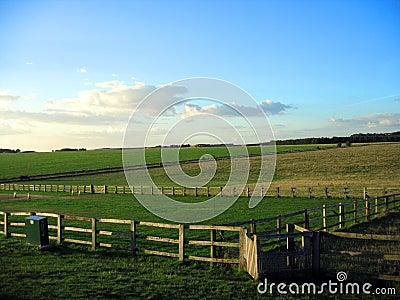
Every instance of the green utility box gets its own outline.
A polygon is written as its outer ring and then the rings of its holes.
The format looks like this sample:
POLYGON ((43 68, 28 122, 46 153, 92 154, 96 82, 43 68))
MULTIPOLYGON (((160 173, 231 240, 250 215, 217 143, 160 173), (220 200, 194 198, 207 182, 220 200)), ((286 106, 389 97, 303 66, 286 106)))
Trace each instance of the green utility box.
POLYGON ((42 247, 45 246, 49 245, 48 228, 48 222, 46 217, 34 216, 28 216, 30 217, 26 217, 25 221, 26 233, 27 242, 30 244, 42 247))

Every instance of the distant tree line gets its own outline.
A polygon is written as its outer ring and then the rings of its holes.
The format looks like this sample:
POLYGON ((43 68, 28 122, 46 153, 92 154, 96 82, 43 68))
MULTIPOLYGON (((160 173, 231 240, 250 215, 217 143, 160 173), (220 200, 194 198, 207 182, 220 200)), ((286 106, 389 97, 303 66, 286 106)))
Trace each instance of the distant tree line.
POLYGON ((0 147, 0 153, 19 153, 21 152, 20 149, 12 150, 14 149, 1 149, 0 147))
POLYGON ((86 148, 78 148, 80 149, 74 148, 64 148, 57 150, 53 150, 53 152, 64 152, 79 151, 86 151, 86 148))
POLYGON ((332 137, 302 138, 298 139, 278 140, 275 141, 277 145, 289 145, 312 144, 346 144, 348 145, 352 143, 362 143, 385 142, 400 142, 400 131, 396 132, 390 133, 367 133, 365 134, 361 133, 355 134, 345 137, 335 137, 337 136, 332 137))

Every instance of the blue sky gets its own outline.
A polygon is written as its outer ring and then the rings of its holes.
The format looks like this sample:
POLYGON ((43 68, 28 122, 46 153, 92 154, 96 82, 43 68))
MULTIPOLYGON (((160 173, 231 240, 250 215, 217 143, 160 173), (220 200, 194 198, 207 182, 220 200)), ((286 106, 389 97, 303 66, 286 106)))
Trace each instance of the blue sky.
MULTIPOLYGON (((400 129, 400 2, 387 0, 375 1, 99 1, 17 1, 1 0, 0 5, 0 148, 18 148, 44 151, 64 147, 120 147, 125 127, 131 113, 140 99, 161 85, 189 77, 208 77, 222 79, 237 85, 249 93, 258 102, 267 105, 266 112, 277 139, 319 136, 345 135, 361 132, 388 132, 400 129)), ((210 111, 210 103, 200 101, 193 112, 194 105, 178 109, 180 119, 185 109, 192 114, 210 111)))

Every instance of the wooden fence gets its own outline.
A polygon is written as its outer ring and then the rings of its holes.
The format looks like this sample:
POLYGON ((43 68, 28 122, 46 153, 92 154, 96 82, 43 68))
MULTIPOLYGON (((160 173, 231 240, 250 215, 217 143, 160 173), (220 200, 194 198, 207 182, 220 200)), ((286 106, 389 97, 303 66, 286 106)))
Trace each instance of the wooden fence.
MULTIPOLYGON (((321 236, 328 235, 347 238, 366 238, 365 235, 329 231, 362 221, 368 221, 377 216, 382 212, 400 208, 400 193, 346 203, 310 209, 270 218, 218 225, 204 225, 172 224, 126 220, 82 217, 43 212, 0 212, 4 219, 0 223, 3 227, 1 234, 8 236, 27 237, 23 232, 24 222, 15 219, 32 215, 49 217, 49 239, 62 243, 73 243, 87 245, 94 249, 101 247, 129 250, 134 256, 138 252, 162 256, 216 263, 239 264, 240 269, 247 270, 252 277, 256 279, 266 274, 274 274, 291 273, 295 270, 316 276, 320 271, 320 255, 345 255, 373 257, 380 255, 375 253, 327 252, 321 251, 321 236), (167 244, 171 246, 166 250, 161 246, 153 247, 155 243, 167 244), (233 251, 224 251, 227 256, 220 253, 222 249, 233 249, 233 251), (115 226, 125 226, 124 230, 115 230, 115 226), (154 228, 162 230, 158 235, 154 234, 154 228), (121 238, 123 243, 116 243, 116 237, 121 238), (203 247, 199 250, 194 250, 193 247, 203 247), (113 227, 104 228, 107 224, 113 227), (152 231, 144 230, 149 227, 152 231), (153 243, 151 248, 149 242, 153 243)), ((369 239, 394 240, 399 241, 399 237, 392 237, 377 235, 366 235, 369 239)), ((382 255, 383 259, 400 260, 398 255, 382 255)))
POLYGON ((256 189, 253 185, 248 185, 243 189, 234 186, 216 187, 181 187, 162 186, 158 187, 152 186, 128 186, 106 185, 92 185, 94 184, 83 185, 36 184, 11 183, 1 183, 0 190, 7 191, 46 192, 66 192, 76 194, 86 193, 97 194, 129 194, 154 195, 189 196, 195 197, 202 196, 210 197, 215 196, 239 196, 243 197, 260 196, 265 194, 269 197, 314 198, 341 198, 345 199, 354 198, 365 198, 365 195, 374 195, 381 194, 385 195, 394 193, 399 191, 399 188, 390 187, 382 188, 371 187, 367 188, 334 186, 329 187, 317 186, 289 187, 260 187, 256 189))
POLYGON ((330 229, 339 229, 344 227, 349 224, 355 224, 361 221, 367 221, 379 215, 381 212, 391 210, 399 207, 400 199, 400 194, 390 194, 392 195, 379 196, 374 198, 370 197, 362 200, 356 200, 352 202, 341 203, 329 205, 322 205, 322 207, 312 208, 290 213, 262 219, 251 219, 246 221, 227 223, 221 225, 234 226, 246 226, 249 230, 250 234, 257 233, 270 234, 280 234, 286 229, 285 224, 295 224, 311 230, 320 231, 327 231, 330 229))
POLYGON ((14 219, 34 215, 47 217, 55 220, 49 220, 49 239, 57 241, 58 244, 65 243, 72 243, 90 246, 94 250, 100 247, 128 250, 134 255, 139 252, 155 255, 178 258, 180 260, 188 259, 192 260, 233 264, 239 264, 240 242, 247 233, 243 227, 208 225, 200 225, 172 224, 131 220, 92 218, 77 216, 71 216, 53 213, 41 212, 0 212, 3 217, 0 225, 3 225, 3 230, 0 234, 5 236, 26 237, 22 230, 15 232, 14 227, 20 228, 25 227, 25 223, 14 219), (177 247, 171 251, 159 251, 160 247, 153 247, 153 249, 140 248, 138 245, 139 240, 161 243, 165 243, 177 245, 177 247), (144 227, 149 227, 165 229, 174 229, 176 233, 174 238, 162 236, 157 236, 145 234, 146 230, 140 230, 144 227), (216 247, 226 247, 236 249, 237 257, 232 258, 218 257, 216 247), (223 241, 217 238, 217 231, 240 233, 236 241, 230 242, 223 241), (209 247, 208 256, 195 255, 195 252, 190 253, 186 248, 191 245, 209 247), (105 230, 98 228, 102 223, 113 224, 124 224, 128 226, 125 231, 105 230), (128 244, 115 244, 115 240, 106 242, 99 241, 101 236, 116 237, 122 237, 129 240, 128 244), (189 236, 189 231, 202 231, 201 237, 208 237, 208 240, 197 240, 189 236), (70 232, 87 234, 83 237, 65 237, 65 234, 70 232), (77 221, 81 222, 82 226, 65 225, 66 220, 77 221), (204 234, 207 230, 209 234, 204 234))
MULTIPOLYGON (((320 256, 348 256, 371 259, 378 258, 385 260, 400 261, 400 254, 390 254, 344 251, 320 251, 325 248, 326 239, 320 238, 330 236, 357 239, 365 239, 385 241, 400 241, 400 235, 386 235, 339 232, 327 232, 331 230, 344 228, 345 224, 354 224, 360 221, 368 221, 378 216, 381 212, 400 208, 400 199, 396 199, 400 194, 393 194, 359 201, 310 209, 267 219, 233 223, 229 225, 249 226, 249 233, 246 239, 247 248, 246 252, 247 266, 253 266, 248 271, 251 276, 256 279, 267 274, 273 277, 286 276, 317 276, 321 271, 320 256), (275 228, 266 230, 259 225, 273 221, 277 223, 275 228), (322 212, 322 216, 310 218, 310 212, 322 212), (283 223, 288 220, 294 223, 283 223), (315 221, 323 222, 319 225, 315 221)), ((372 278, 396 281, 400 281, 400 276, 370 274, 372 278)), ((324 270, 325 273, 333 270, 324 270)))

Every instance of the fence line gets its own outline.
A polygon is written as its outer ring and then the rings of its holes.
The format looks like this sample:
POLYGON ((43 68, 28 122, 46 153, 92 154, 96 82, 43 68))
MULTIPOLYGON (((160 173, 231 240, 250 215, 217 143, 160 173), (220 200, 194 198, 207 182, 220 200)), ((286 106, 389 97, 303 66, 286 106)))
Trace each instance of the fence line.
POLYGON ((307 229, 312 229, 316 231, 327 231, 334 228, 340 229, 350 223, 355 224, 363 220, 368 221, 374 217, 378 216, 381 212, 390 210, 396 208, 400 202, 400 194, 393 194, 371 198, 367 198, 363 200, 357 200, 352 202, 327 205, 320 207, 308 209, 291 213, 257 220, 253 219, 245 221, 222 224, 230 226, 246 226, 249 230, 250 234, 261 233, 275 233, 280 234, 285 228, 284 224, 291 223, 302 226, 307 229))
POLYGON ((175 196, 191 196, 195 197, 202 196, 240 196, 242 197, 261 196, 267 191, 266 196, 275 197, 290 197, 294 198, 298 197, 309 198, 341 198, 345 199, 354 198, 365 198, 370 193, 382 193, 385 195, 399 191, 399 188, 376 188, 372 187, 366 188, 336 187, 309 186, 299 187, 275 187, 267 190, 267 187, 260 187, 256 189, 253 185, 247 185, 241 190, 237 187, 233 186, 197 187, 186 187, 162 186, 158 187, 154 186, 130 186, 108 185, 95 185, 91 184, 85 185, 68 185, 46 184, 1 183, 0 190, 7 191, 48 192, 67 192, 71 193, 112 194, 132 194, 150 195, 159 194, 175 196))
POLYGON ((60 244, 64 242, 86 245, 90 246, 94 250, 100 247, 128 250, 134 255, 138 252, 162 256, 179 258, 180 261, 185 259, 232 264, 239 264, 239 256, 236 258, 219 258, 216 254, 216 247, 226 247, 235 248, 239 250, 241 242, 225 242, 216 239, 216 231, 221 230, 235 232, 242 232, 242 236, 247 234, 242 227, 232 226, 204 225, 173 224, 150 222, 146 222, 135 220, 128 220, 96 218, 92 218, 40 212, 0 212, 3 216, 3 220, 0 225, 3 225, 3 230, 0 234, 7 236, 26 237, 26 233, 16 232, 11 232, 9 227, 25 227, 25 223, 11 221, 10 217, 18 217, 35 215, 40 216, 44 216, 56 219, 56 225, 48 225, 49 230, 56 230, 56 235, 49 235, 49 239, 55 240, 60 244), (161 251, 137 247, 138 240, 166 243, 178 245, 177 253, 165 251, 161 251), (177 230, 178 238, 170 238, 144 234, 140 234, 140 226, 145 227, 151 227, 177 230), (130 238, 130 246, 101 242, 97 239, 102 236, 116 236, 130 238), (210 257, 188 254, 186 245, 206 246, 210 247, 210 257), (124 232, 120 231, 100 230, 98 227, 100 223, 130 225, 130 228, 124 232), (209 240, 199 240, 191 238, 186 234, 190 231, 210 231, 209 240), (82 227, 74 226, 66 226, 63 220, 68 220, 86 222, 87 226, 82 227), (63 236, 68 232, 88 234, 86 238, 67 238, 63 236))
MULTIPOLYGON (((292 213, 264 219, 217 225, 201 225, 173 224, 128 220, 83 217, 44 212, 1 212, 3 229, 0 233, 6 236, 26 237, 21 229, 26 224, 14 219, 32 215, 45 216, 53 219, 48 226, 49 230, 56 230, 56 235, 50 235, 48 239, 55 240, 60 244, 65 242, 88 245, 94 250, 100 247, 129 250, 133 256, 138 252, 175 258, 219 263, 238 264, 240 269, 247 270, 253 278, 257 278, 265 272, 272 272, 275 266, 277 274, 298 269, 316 275, 320 272, 320 254, 338 254, 320 251, 321 235, 333 235, 338 237, 389 240, 399 240, 399 238, 385 235, 362 234, 327 232, 335 228, 343 228, 348 223, 354 223, 360 220, 368 221, 384 211, 399 209, 400 193, 346 203, 342 203, 304 210, 292 213), (157 228, 174 231, 175 238, 165 234, 159 236, 146 232, 145 227, 157 228), (216 251, 222 247, 235 249, 236 257, 221 257, 216 251), (174 250, 165 251, 160 247, 149 249, 145 242, 165 243, 172 246, 174 250), (124 232, 104 228, 100 229, 101 223, 123 226, 130 225, 124 232), (125 245, 117 244, 110 240, 100 241, 101 236, 110 238, 114 236, 125 239, 125 245), (200 254, 208 253, 208 255, 200 255, 189 248, 193 246, 210 248, 200 254), (265 229, 263 225, 272 223, 274 227, 265 229), (85 226, 76 226, 77 222, 85 222, 85 226), (193 232, 199 232, 202 234, 193 236, 193 232), (295 245, 300 238, 301 246, 295 245), (10 231, 14 226, 17 231, 10 231), (350 211, 345 208, 350 206, 350 211)), ((375 257, 390 260, 399 260, 399 255, 382 255, 374 253, 365 253, 340 251, 339 255, 375 257)))

